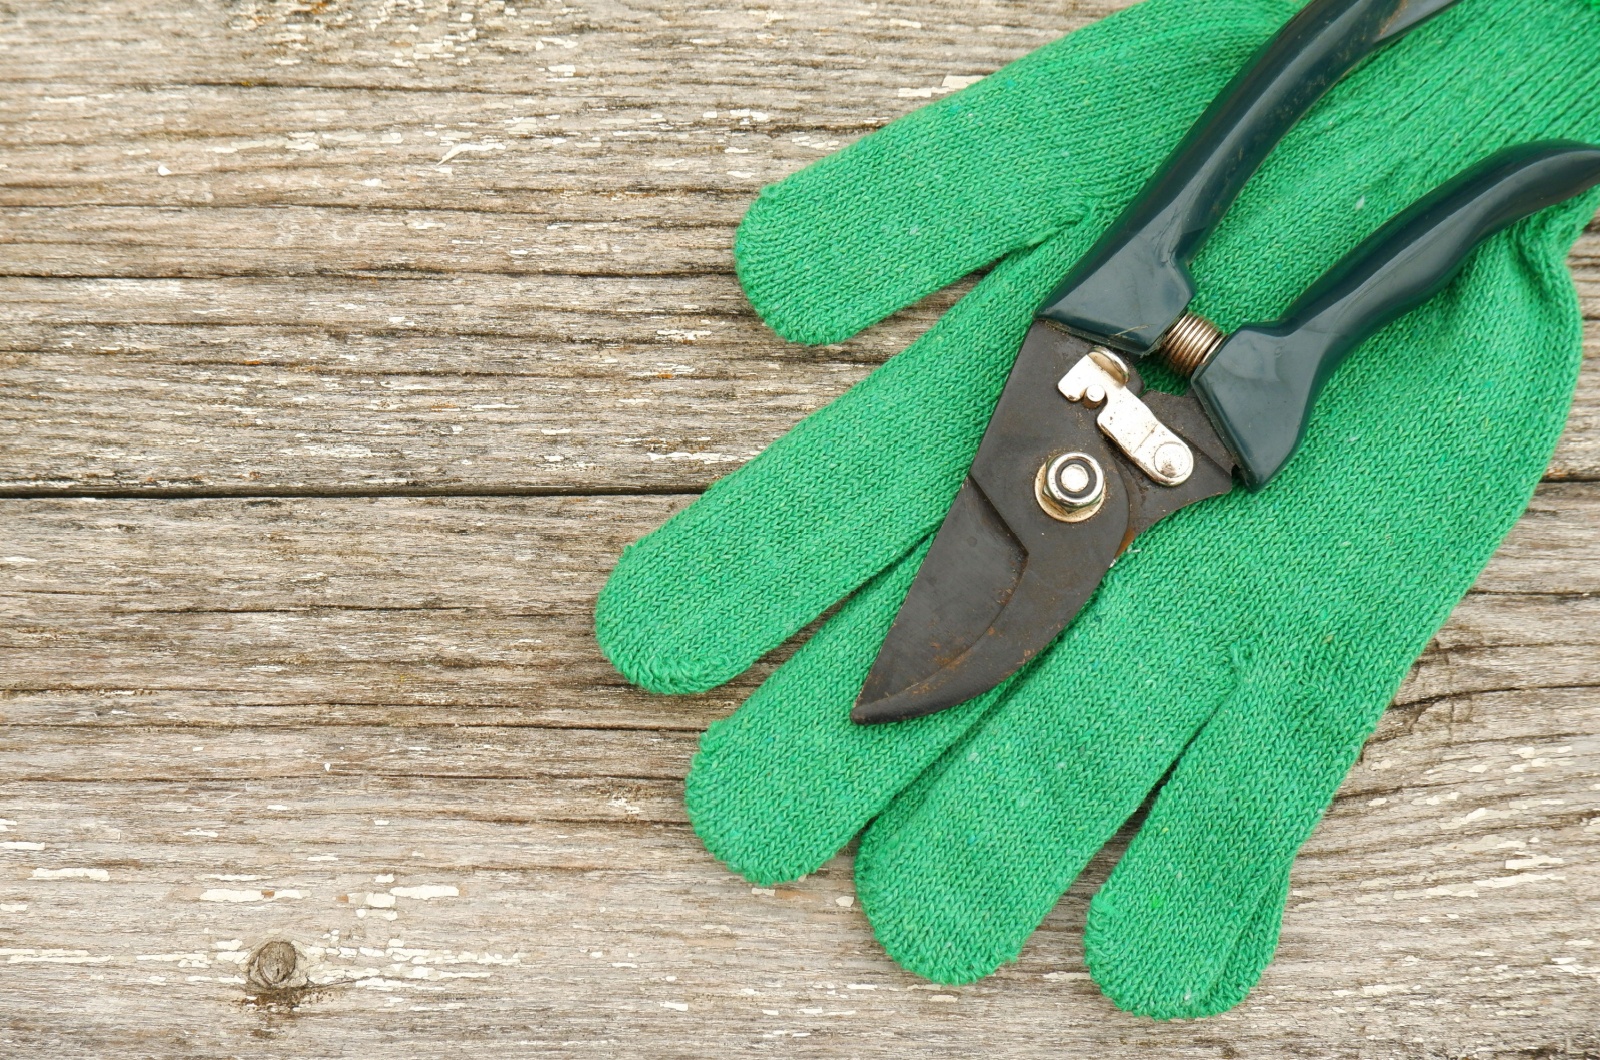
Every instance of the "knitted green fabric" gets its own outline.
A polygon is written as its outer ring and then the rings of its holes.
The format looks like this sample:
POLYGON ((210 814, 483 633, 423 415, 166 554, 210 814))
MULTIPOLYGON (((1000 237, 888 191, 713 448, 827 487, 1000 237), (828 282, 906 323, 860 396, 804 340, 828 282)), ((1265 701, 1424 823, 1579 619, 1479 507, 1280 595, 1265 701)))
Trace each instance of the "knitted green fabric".
MULTIPOLYGON (((1091 905, 1086 944, 1091 974, 1118 1006, 1164 1018, 1221 1012, 1244 997, 1275 949, 1291 863, 1401 679, 1526 504, 1561 430, 1581 354, 1581 324, 1564 254, 1600 200, 1591 196, 1532 218, 1485 244, 1446 292, 1375 337, 1328 384, 1300 453, 1267 489, 1196 504, 1142 535, 1072 626, 1030 667, 976 702, 910 723, 858 728, 847 711, 977 443, 1033 308, 1124 204, 1231 73, 1293 12, 1281 0, 1153 0, 1064 39, 767 190, 746 217, 735 252, 750 300, 783 334, 830 342, 1005 254, 988 276, 919 341, 624 554, 596 609, 601 646, 629 679, 662 691, 698 691, 733 676, 846 594, 855 594, 742 708, 707 732, 687 785, 690 818, 712 853, 757 883, 793 878, 820 865, 870 821, 855 864, 861 902, 888 953, 909 969, 939 981, 966 982, 1012 958, 1088 860, 1159 784, 1159 795, 1128 851, 1091 905)), ((1600 140, 1600 18, 1587 0, 1464 0, 1348 77, 1282 142, 1196 261, 1200 310, 1226 327, 1273 316, 1338 257, 1417 196, 1500 146, 1548 137, 1600 140)))

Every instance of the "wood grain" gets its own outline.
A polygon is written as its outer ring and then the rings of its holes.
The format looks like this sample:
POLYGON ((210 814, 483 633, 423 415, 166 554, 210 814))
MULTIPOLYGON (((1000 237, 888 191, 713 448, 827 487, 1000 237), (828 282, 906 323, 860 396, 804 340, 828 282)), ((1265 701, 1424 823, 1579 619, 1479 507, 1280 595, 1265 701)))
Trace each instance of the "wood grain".
POLYGON ((732 229, 756 189, 941 93, 944 77, 978 75, 1120 5, 777 2, 754 8, 611 2, 65 0, 0 6, 0 1051, 9 1056, 589 1056, 1600 1057, 1600 335, 1600 231, 1585 235, 1571 261, 1591 327, 1569 429, 1527 514, 1419 662, 1297 864, 1280 955, 1245 1005, 1208 1022, 1159 1025, 1112 1009, 1082 970, 1082 920, 1123 839, 1098 858, 1011 967, 963 989, 917 981, 884 958, 853 900, 849 851, 797 884, 755 890, 706 856, 684 818, 681 781, 701 730, 744 698, 784 653, 714 693, 666 700, 626 686, 597 652, 591 604, 619 550, 903 346, 961 293, 947 290, 846 344, 810 350, 777 341, 745 307, 729 265, 732 229))

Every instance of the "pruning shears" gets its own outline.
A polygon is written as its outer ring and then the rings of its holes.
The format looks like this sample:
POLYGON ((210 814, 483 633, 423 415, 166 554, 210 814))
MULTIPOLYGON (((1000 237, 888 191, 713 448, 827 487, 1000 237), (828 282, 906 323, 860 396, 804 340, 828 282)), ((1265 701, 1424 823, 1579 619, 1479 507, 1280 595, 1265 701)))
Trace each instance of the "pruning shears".
POLYGON ((1567 140, 1509 147, 1443 184, 1389 221, 1306 290, 1281 319, 1224 332, 1187 308, 1197 291, 1188 265, 1247 181, 1280 139, 1331 86, 1369 54, 1451 5, 1456 0, 1314 0, 1286 25, 1219 95, 1129 207, 1038 309, 963 485, 922 564, 851 713, 857 723, 910 719, 957 705, 991 689, 1038 654, 1074 619, 1117 557, 1147 528, 1184 506, 1243 487, 1260 490, 1297 450, 1319 391, 1346 356, 1379 329, 1443 289, 1477 243, 1510 224, 1600 183, 1600 148, 1567 140), (1153 353, 1189 384, 1181 396, 1146 390, 1135 364, 1153 353))

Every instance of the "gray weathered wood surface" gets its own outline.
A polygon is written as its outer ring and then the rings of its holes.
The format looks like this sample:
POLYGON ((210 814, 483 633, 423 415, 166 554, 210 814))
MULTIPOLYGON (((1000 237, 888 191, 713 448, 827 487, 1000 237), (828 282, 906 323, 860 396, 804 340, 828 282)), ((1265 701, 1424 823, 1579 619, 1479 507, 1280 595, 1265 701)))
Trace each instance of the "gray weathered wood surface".
MULTIPOLYGON (((878 950, 852 899, 848 855, 795 885, 755 892, 705 855, 684 821, 680 782, 700 730, 748 694, 760 672, 710 695, 669 702, 626 687, 590 637, 591 602, 618 550, 899 348, 953 299, 948 292, 841 346, 809 351, 778 342, 745 308, 729 267, 731 230, 754 190, 970 77, 1121 4, 774 1, 760 8, 638 2, 16 0, 0 5, 0 608, 0 1051, 9 1056, 707 1056, 1600 1056, 1600 325, 1565 439, 1529 512, 1423 658, 1298 864, 1279 957, 1245 1005, 1213 1021, 1161 1026, 1111 1009, 1082 971, 1079 931, 1106 855, 1068 896, 1015 965, 969 988, 939 988, 899 972, 878 950)), ((1572 260, 1589 318, 1600 318, 1600 234, 1588 234, 1572 260)))

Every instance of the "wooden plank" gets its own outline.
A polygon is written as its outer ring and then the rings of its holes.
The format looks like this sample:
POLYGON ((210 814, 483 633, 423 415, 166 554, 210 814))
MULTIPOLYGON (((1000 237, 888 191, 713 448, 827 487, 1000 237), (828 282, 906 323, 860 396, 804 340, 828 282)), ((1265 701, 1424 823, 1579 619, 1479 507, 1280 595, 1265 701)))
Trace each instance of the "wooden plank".
MULTIPOLYGON (((632 726, 699 729, 747 695, 753 679, 704 696, 665 699, 627 687, 596 652, 590 630, 592 602, 602 576, 626 543, 662 521, 689 497, 648 497, 292 499, 153 502, 85 499, 5 501, 5 574, 13 620, 4 634, 19 654, 7 669, 9 687, 79 693, 125 690, 210 696, 246 707, 313 703, 429 707, 449 724, 471 724, 465 711, 547 718, 632 718, 632 726), (530 681, 540 691, 528 704, 530 681)), ((1464 660, 1483 647, 1503 661, 1527 650, 1534 660, 1509 678, 1521 689, 1594 680, 1595 601, 1588 594, 1600 592, 1600 488, 1589 483, 1546 485, 1423 663, 1442 653, 1452 680, 1462 679, 1464 660), (1569 681, 1555 659, 1570 657, 1583 673, 1569 681)), ((1443 688, 1452 693, 1508 686, 1496 680, 1443 688)), ((1401 701, 1435 695, 1431 686, 1401 701)))
POLYGON ((495 3, 393 7, 377 1, 319 8, 267 3, 217 18, 181 18, 182 5, 76 1, 54 5, 45 12, 16 11, 7 52, 7 80, 165 85, 183 82, 357 87, 408 91, 445 88, 587 100, 632 96, 655 105, 680 94, 664 90, 692 86, 723 87, 754 103, 753 93, 796 109, 841 80, 886 84, 892 100, 906 70, 925 77, 910 84, 925 87, 929 70, 984 72, 1081 24, 1128 5, 1120 0, 1079 0, 1063 8, 1039 8, 985 0, 960 6, 898 1, 867 7, 835 2, 772 5, 759 9, 691 7, 663 0, 596 0, 581 7, 532 4, 513 9, 495 3))
POLYGON ((1593 926, 1600 905, 1594 762, 1599 754, 1600 490, 1589 484, 1548 485, 1415 671, 1298 866, 1281 955, 1246 1006, 1200 1028, 1158 1026, 1112 1011, 1080 970, 1081 918, 1115 848, 1072 891, 1015 965, 970 988, 935 988, 892 967, 851 905, 848 855, 795 885, 757 893, 706 857, 682 816, 679 785, 699 730, 745 695, 755 679, 684 701, 642 695, 611 676, 588 634, 590 603, 621 543, 656 524, 689 497, 192 500, 14 500, 0 504, 8 558, 2 592, 8 692, 0 709, 5 929, 9 1041, 44 1049, 66 1020, 77 1048, 101 1050, 133 1028, 151 1055, 207 1055, 270 1031, 289 1051, 470 1046, 486 1055, 686 1055, 769 1046, 818 1055, 968 1055, 981 1046, 998 1055, 1160 1048, 1178 1055, 1282 1056, 1286 1041, 1310 1055, 1417 1055, 1416 1038, 1457 1053, 1591 1047, 1600 1004, 1593 926), (275 992, 251 986, 241 968, 252 948, 282 938, 296 945, 302 986, 275 992), (99 1003, 64 1011, 92 974, 99 1003), (205 1014, 185 1043, 170 1035, 205 1014))
MULTIPOLYGON (((747 459, 905 345, 961 293, 947 290, 843 346, 808 350, 781 342, 749 313, 730 278, 503 277, 491 284, 456 278, 389 277, 379 281, 320 277, 196 279, 0 279, 7 378, 0 402, 10 441, 0 441, 0 490, 69 492, 189 489, 208 492, 576 490, 597 487, 697 491, 747 459)), ((1552 460, 1552 478, 1600 478, 1600 325, 1595 325, 1568 431, 1552 460)))

